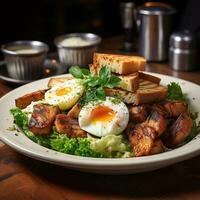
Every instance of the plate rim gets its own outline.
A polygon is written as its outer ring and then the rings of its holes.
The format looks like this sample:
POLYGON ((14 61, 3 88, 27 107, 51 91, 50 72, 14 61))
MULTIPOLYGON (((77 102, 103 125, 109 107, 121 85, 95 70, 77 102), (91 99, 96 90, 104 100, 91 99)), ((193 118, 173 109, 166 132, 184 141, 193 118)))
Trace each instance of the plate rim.
MULTIPOLYGON (((46 162, 50 162, 59 165, 81 165, 78 167, 85 167, 89 165, 91 167, 113 167, 117 168, 127 166, 125 167, 141 166, 145 164, 152 164, 161 163, 165 161, 170 161, 171 164, 185 160, 200 154, 200 147, 192 151, 182 154, 180 150, 177 152, 176 150, 185 146, 189 143, 183 146, 171 151, 149 156, 142 157, 124 158, 92 158, 66 154, 49 149, 41 146, 42 145, 37 144, 32 141, 35 145, 38 145, 38 148, 44 148, 50 152, 56 152, 57 157, 49 158, 47 153, 41 153, 31 152, 30 148, 28 150, 22 146, 18 145, 11 141, 2 134, 2 130, 0 130, 0 139, 8 145, 21 153, 33 158, 41 160, 46 162), (65 161, 58 158, 60 154, 67 156, 65 161), (173 152, 176 151, 176 155, 172 156, 170 152, 173 152), (160 156, 165 155, 166 156, 160 156)), ((5 95, 0 99, 0 103, 10 95, 31 85, 36 82, 45 81, 53 77, 60 77, 68 75, 64 74, 58 76, 58 75, 38 80, 32 82, 17 88, 13 90, 5 95)), ((149 72, 145 72, 153 75, 166 77, 175 79, 175 81, 183 82, 191 84, 200 87, 200 85, 186 80, 171 76, 162 74, 149 72)), ((26 139, 30 140, 29 138, 26 139)))

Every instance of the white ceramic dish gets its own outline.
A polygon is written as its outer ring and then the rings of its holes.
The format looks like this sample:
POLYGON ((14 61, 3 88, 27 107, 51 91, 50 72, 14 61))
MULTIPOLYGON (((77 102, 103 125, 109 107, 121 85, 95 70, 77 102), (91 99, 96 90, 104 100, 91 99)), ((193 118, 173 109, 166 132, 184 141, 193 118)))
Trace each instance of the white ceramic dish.
MULTIPOLYGON (((6 95, 0 99, 0 139, 12 148, 21 153, 30 157, 47 162, 62 166, 73 169, 95 173, 116 174, 121 174, 136 173, 140 172, 149 171, 160 168, 191 158, 200 154, 200 134, 196 136, 193 140, 183 146, 171 151, 155 155, 143 157, 133 158, 104 159, 102 158, 89 158, 77 156, 69 155, 61 153, 48 149, 37 144, 28 139, 23 133, 14 131, 9 131, 8 128, 13 126, 13 119, 9 111, 13 107, 15 106, 15 99, 27 93, 29 93, 38 89, 46 88, 49 78, 39 80, 20 87, 14 90, 6 95)), ((165 75, 155 74, 151 73, 163 79, 161 83, 165 85, 173 81, 180 83, 183 90, 188 95, 191 100, 191 104, 192 104, 196 111, 200 112, 200 106, 199 108, 200 98, 200 86, 193 83, 165 75)), ((200 117, 196 120, 200 121, 200 117)))

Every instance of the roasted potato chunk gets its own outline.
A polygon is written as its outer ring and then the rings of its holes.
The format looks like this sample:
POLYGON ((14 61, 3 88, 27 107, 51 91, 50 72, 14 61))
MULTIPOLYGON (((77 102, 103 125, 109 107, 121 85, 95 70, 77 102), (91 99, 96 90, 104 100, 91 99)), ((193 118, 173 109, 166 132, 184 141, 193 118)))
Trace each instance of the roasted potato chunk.
POLYGON ((67 116, 71 118, 78 119, 78 118, 81 108, 80 104, 76 103, 67 114, 67 116))
POLYGON ((137 123, 141 123, 145 121, 148 116, 150 112, 149 106, 145 105, 142 105, 138 106, 133 106, 129 108, 129 117, 132 122, 137 123))
POLYGON ((38 104, 34 106, 33 112, 30 119, 29 124, 29 130, 35 134, 38 135, 46 135, 50 134, 51 130, 52 130, 52 126, 57 114, 61 112, 57 106, 53 106, 45 104, 38 104))
POLYGON ((27 107, 32 101, 36 101, 44 99, 44 95, 47 90, 40 90, 33 92, 25 95, 16 99, 15 100, 15 104, 18 108, 23 109, 27 107))
POLYGON ((156 140, 157 134, 155 130, 153 128, 143 124, 139 124, 141 125, 131 126, 131 124, 127 130, 128 134, 128 138, 131 145, 133 149, 134 153, 136 157, 150 155, 152 150, 153 149, 155 140, 156 140))
POLYGON ((165 151, 165 145, 164 147, 163 143, 161 139, 156 139, 158 140, 154 141, 153 146, 149 153, 149 155, 151 155, 161 153, 165 151))
POLYGON ((78 120, 76 119, 71 118, 68 116, 64 114, 60 114, 56 116, 55 125, 58 132, 63 134, 67 134, 68 137, 76 138, 77 137, 87 137, 87 133, 83 130, 80 127, 78 123, 78 120))
POLYGON ((163 106, 168 113, 168 117, 179 117, 180 114, 183 113, 187 112, 188 106, 186 102, 180 101, 168 101, 164 103, 163 106))
POLYGON ((182 113, 174 123, 162 136, 163 143, 169 148, 171 148, 175 147, 183 142, 190 133, 192 129, 193 124, 192 120, 188 114, 186 113, 182 113))
POLYGON ((157 136, 159 136, 166 130, 167 126, 167 122, 166 120, 163 116, 163 115, 158 112, 154 110, 153 110, 150 115, 144 123, 146 125, 153 128, 157 133, 157 136))

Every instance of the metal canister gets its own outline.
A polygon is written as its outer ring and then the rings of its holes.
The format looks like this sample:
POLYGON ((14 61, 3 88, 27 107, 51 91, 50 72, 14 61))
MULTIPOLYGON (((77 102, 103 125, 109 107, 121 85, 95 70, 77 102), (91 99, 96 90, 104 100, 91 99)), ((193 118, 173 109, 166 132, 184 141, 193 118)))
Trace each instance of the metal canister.
POLYGON ((172 29, 172 17, 176 12, 176 10, 168 4, 152 2, 148 2, 139 8, 138 13, 139 41, 139 47, 138 45, 140 55, 145 57, 148 61, 163 61, 167 60, 168 56, 169 39, 172 29))
POLYGON ((198 46, 197 37, 192 32, 185 30, 187 31, 182 31, 173 33, 170 38, 169 58, 169 63, 172 69, 182 71, 189 71, 193 70, 197 67, 198 53, 198 46))

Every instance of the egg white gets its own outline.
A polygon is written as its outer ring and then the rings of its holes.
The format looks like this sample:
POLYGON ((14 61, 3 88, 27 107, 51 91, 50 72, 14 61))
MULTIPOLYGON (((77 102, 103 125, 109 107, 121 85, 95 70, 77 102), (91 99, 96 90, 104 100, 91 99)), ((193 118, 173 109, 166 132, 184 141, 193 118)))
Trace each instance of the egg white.
POLYGON ((116 135, 122 133, 126 127, 128 123, 129 119, 129 114, 127 106, 121 101, 112 97, 106 97, 106 101, 96 101, 90 102, 83 107, 80 112, 78 120, 79 120, 79 124, 81 128, 82 129, 91 134, 98 137, 101 137, 112 134, 116 135), (112 109, 115 113, 114 117, 110 120, 105 122, 106 121, 96 121, 95 123, 91 120, 91 116, 92 110, 99 106, 99 105, 108 107, 108 108, 112 109))
POLYGON ((59 83, 57 84, 45 93, 45 102, 46 102, 51 105, 58 105, 61 110, 65 110, 71 108, 79 99, 82 95, 84 91, 84 88, 79 79, 73 79, 72 80, 68 80, 62 83, 59 83), (57 95, 57 92, 62 89, 66 88, 70 91, 65 94, 57 95))

